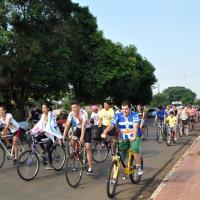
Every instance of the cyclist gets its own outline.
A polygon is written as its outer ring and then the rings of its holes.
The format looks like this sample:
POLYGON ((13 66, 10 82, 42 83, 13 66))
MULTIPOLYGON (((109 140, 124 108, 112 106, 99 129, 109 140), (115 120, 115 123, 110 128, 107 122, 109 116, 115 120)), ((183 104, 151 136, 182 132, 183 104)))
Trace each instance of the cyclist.
POLYGON ((144 125, 146 117, 145 107, 140 104, 138 105, 137 106, 137 112, 140 119, 140 127, 143 133, 144 131, 144 125))
MULTIPOLYGON (((111 108, 111 101, 109 100, 105 100, 104 103, 104 108, 100 110, 99 115, 99 125, 97 131, 97 136, 100 140, 101 139, 101 135, 107 126, 109 125, 115 114, 113 108, 111 108)), ((109 135, 112 136, 111 141, 111 151, 113 154, 114 150, 114 145, 115 143, 114 138, 116 135, 116 130, 115 128, 109 132, 109 135)))
POLYGON ((111 122, 104 131, 101 136, 102 138, 106 138, 108 134, 115 126, 119 126, 119 140, 120 138, 119 144, 119 148, 121 152, 122 158, 124 160, 125 160, 129 146, 134 154, 134 157, 136 161, 136 165, 138 169, 138 174, 142 176, 143 171, 141 165, 141 142, 142 132, 137 130, 139 130, 139 121, 140 121, 139 117, 137 113, 131 111, 131 105, 129 101, 123 101, 122 104, 122 108, 121 112, 115 115, 111 122))
POLYGON ((1 135, 5 137, 1 138, 6 142, 7 146, 7 148, 9 148, 13 145, 10 144, 10 142, 7 137, 8 134, 12 134, 13 136, 13 144, 15 156, 13 162, 14 166, 15 165, 17 164, 18 156, 19 147, 18 146, 18 140, 21 134, 21 131, 20 126, 13 117, 12 114, 6 112, 6 107, 4 106, 0 106, 0 125, 2 128, 2 130, 1 135))
POLYGON ((87 169, 87 173, 88 175, 92 175, 93 174, 92 163, 91 143, 91 126, 89 121, 88 114, 85 110, 81 109, 80 104, 78 100, 73 100, 71 104, 71 109, 73 110, 69 113, 64 131, 63 138, 64 139, 67 137, 68 133, 69 130, 72 124, 72 121, 74 121, 76 125, 76 129, 73 131, 73 135, 78 137, 80 138, 80 142, 83 144, 85 143, 86 150, 88 163, 89 164, 89 168, 87 169))
POLYGON ((155 117, 155 121, 156 123, 158 119, 159 121, 160 122, 164 122, 166 117, 167 117, 167 113, 164 108, 161 107, 163 106, 158 106, 157 108, 157 112, 155 117))
MULTIPOLYGON (((183 125, 186 129, 186 135, 188 135, 188 131, 189 129, 188 125, 189 123, 189 119, 187 111, 187 107, 183 108, 180 110, 180 118, 181 122, 180 123, 182 127, 183 125)), ((183 130, 182 128, 181 132, 183 130)))
POLYGON ((190 104, 189 104, 187 108, 187 114, 188 112, 190 126, 189 127, 189 131, 192 131, 192 128, 194 131, 195 127, 196 117, 197 113, 195 108, 190 104))
POLYGON ((41 147, 43 151, 42 154, 45 155, 47 151, 48 157, 48 166, 45 168, 48 170, 53 170, 52 163, 52 158, 51 149, 55 139, 57 138, 61 139, 62 137, 60 130, 57 124, 55 115, 52 113, 52 109, 49 103, 47 102, 42 104, 42 111, 43 113, 39 122, 32 128, 32 132, 36 134, 37 134, 36 140, 40 143, 42 139, 47 138, 48 138, 47 143, 45 148, 44 144, 40 144, 41 147))
POLYGON ((177 141, 176 130, 177 122, 177 118, 174 113, 174 111, 170 111, 169 115, 165 120, 166 123, 168 127, 168 133, 169 135, 172 130, 175 134, 174 139, 174 141, 177 141))
POLYGON ((98 114, 98 106, 97 105, 93 105, 92 108, 92 113, 90 119, 91 124, 95 125, 93 126, 98 126, 99 115, 98 114))

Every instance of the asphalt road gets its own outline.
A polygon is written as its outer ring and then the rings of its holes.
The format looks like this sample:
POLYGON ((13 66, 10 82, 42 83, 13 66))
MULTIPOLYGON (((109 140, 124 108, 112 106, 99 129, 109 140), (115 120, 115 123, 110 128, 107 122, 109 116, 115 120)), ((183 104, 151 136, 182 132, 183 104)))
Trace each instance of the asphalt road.
MULTIPOLYGON (((7 200, 56 200, 54 199, 63 200, 69 199, 74 200, 84 200, 88 199, 103 200, 108 199, 106 192, 106 179, 111 162, 110 155, 106 162, 99 164, 94 164, 94 176, 88 176, 84 173, 80 186, 75 189, 68 186, 65 177, 65 171, 64 169, 59 172, 45 170, 47 169, 42 165, 36 178, 29 182, 24 181, 19 178, 17 174, 16 168, 12 166, 12 161, 6 161, 5 165, 0 171, 0 200, 7 200)), ((144 160, 144 173, 141 181, 139 184, 135 185, 131 183, 129 177, 125 181, 120 179, 119 180, 119 184, 117 188, 116 195, 113 199, 127 200, 132 199, 147 199, 168 171, 199 134, 198 128, 188 136, 184 136, 178 139, 177 144, 168 147, 166 143, 158 144, 156 140, 156 127, 153 128, 151 120, 148 121, 149 133, 149 138, 142 143, 142 152, 144 160)))

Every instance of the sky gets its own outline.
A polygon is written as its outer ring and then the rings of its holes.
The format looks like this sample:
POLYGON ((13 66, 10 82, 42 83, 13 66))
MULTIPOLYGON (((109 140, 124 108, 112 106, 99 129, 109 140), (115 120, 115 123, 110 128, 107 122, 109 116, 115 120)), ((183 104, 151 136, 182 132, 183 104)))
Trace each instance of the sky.
MULTIPOLYGON (((112 40, 114 42, 119 42, 126 46, 132 44, 136 46, 140 54, 154 65, 155 69, 156 69, 155 74, 158 80, 159 87, 161 91, 171 86, 183 86, 190 89, 197 94, 197 97, 200 98, 200 0, 73 0, 73 2, 79 3, 80 6, 87 6, 92 14, 96 17, 99 30, 103 31, 105 37, 112 40)), ((154 90, 154 94, 158 92, 158 88, 154 90)))

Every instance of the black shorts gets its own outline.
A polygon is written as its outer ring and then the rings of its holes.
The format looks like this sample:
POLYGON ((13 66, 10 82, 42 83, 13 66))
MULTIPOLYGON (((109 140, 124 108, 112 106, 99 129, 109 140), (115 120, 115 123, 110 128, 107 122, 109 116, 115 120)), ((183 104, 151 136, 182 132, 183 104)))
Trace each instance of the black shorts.
MULTIPOLYGON (((97 138, 101 139, 101 135, 106 128, 107 127, 103 125, 100 127, 98 127, 97 132, 97 138)), ((115 127, 107 134, 110 136, 116 136, 116 128, 115 127)))
MULTIPOLYGON (((84 139, 85 143, 91 143, 91 128, 86 128, 85 130, 85 134, 84 139)), ((80 139, 81 134, 81 130, 82 129, 78 128, 74 131, 73 135, 79 137, 80 139)))
POLYGON ((189 121, 194 123, 195 121, 195 116, 189 116, 189 121))

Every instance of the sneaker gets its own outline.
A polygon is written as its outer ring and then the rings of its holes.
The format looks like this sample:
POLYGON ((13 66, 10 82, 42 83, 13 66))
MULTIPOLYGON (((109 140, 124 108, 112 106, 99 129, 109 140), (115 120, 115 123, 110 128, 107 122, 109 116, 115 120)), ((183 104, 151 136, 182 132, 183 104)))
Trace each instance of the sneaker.
POLYGON ((88 175, 92 175, 93 173, 93 172, 92 168, 88 168, 87 172, 85 173, 88 175))
POLYGON ((18 160, 16 159, 13 160, 13 165, 17 165, 18 160))
POLYGON ((53 166, 49 164, 46 168, 46 170, 53 170, 55 168, 51 167, 53 166))
POLYGON ((138 175, 141 176, 142 176, 143 172, 143 171, 140 167, 138 170, 138 175))

